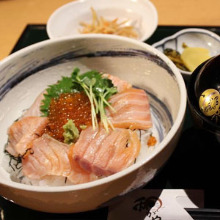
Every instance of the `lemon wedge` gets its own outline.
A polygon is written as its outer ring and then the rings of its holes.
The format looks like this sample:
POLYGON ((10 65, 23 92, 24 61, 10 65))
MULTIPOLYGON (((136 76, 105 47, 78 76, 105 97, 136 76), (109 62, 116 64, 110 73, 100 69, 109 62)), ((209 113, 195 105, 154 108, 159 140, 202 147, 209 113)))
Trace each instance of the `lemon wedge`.
POLYGON ((210 58, 210 53, 208 49, 196 47, 186 47, 182 53, 181 56, 181 58, 184 64, 190 71, 194 71, 196 67, 200 65, 203 62, 210 58))

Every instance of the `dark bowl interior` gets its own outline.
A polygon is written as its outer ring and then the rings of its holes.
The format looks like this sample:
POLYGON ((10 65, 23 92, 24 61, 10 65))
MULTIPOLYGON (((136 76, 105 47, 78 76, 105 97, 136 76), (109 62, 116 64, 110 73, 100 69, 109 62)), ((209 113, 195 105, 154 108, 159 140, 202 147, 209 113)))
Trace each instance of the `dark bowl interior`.
POLYGON ((216 120, 211 120, 211 118, 204 115, 201 111, 199 107, 199 98, 202 92, 206 90, 211 88, 215 89, 219 91, 220 89, 220 55, 217 56, 212 58, 206 61, 197 67, 192 74, 189 81, 187 88, 188 97, 188 101, 190 109, 195 125, 199 128, 204 129, 219 136, 220 136, 220 116, 218 122, 214 121, 216 120))

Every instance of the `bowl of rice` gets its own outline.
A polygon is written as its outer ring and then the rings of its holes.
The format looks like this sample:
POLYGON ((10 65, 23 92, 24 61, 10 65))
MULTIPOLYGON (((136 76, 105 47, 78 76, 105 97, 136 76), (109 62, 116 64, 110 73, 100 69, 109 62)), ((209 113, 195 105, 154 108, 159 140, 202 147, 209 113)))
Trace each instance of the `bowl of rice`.
POLYGON ((72 38, 52 39, 35 44, 18 51, 1 61, 0 68, 0 130, 1 134, 0 149, 0 195, 21 206, 40 211, 58 213, 70 213, 87 211, 99 208, 115 197, 121 196, 148 183, 168 159, 174 150, 182 129, 186 107, 186 90, 183 78, 173 63, 166 56, 156 49, 139 41, 119 36, 88 34, 72 38))

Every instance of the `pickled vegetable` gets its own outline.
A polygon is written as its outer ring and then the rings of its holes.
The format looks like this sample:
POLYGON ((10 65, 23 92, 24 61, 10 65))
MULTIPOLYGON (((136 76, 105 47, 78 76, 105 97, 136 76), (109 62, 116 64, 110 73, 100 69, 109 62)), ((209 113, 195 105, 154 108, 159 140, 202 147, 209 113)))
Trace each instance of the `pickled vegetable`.
POLYGON ((185 48, 181 55, 181 58, 184 64, 191 72, 195 70, 201 63, 209 59, 210 58, 210 54, 209 50, 205 48, 193 47, 189 47, 185 48))
POLYGON ((193 72, 197 66, 198 66, 203 62, 210 58, 210 53, 208 49, 197 47, 190 47, 185 43, 183 43, 182 46, 183 50, 182 54, 179 52, 173 49, 169 48, 164 49, 164 53, 178 68, 182 70, 187 71, 193 72))

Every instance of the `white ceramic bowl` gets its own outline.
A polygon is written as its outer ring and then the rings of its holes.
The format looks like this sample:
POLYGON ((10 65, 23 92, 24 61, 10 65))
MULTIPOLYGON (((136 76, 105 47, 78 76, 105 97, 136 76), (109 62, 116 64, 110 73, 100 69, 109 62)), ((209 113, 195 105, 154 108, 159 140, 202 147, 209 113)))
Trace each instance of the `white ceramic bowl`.
POLYGON ((64 5, 56 10, 54 12, 50 17, 47 23, 47 31, 48 35, 51 39, 69 36, 74 36, 80 34, 78 29, 82 29, 80 22, 92 23, 92 17, 91 8, 92 6, 99 16, 103 16, 107 20, 112 20, 118 17, 119 21, 123 21, 128 20, 127 24, 134 26, 135 29, 139 36, 137 40, 143 41, 147 40, 153 33, 156 29, 158 24, 158 16, 157 11, 154 5, 148 0, 135 0, 137 1, 129 0, 99 0, 101 1, 93 0, 79 0, 64 5))
MULTIPOLYGON (((190 47, 200 47, 205 48, 209 50, 211 56, 215 56, 220 53, 220 37, 216 34, 213 32, 204 29, 198 28, 187 28, 178 32, 171 36, 165 38, 160 41, 152 45, 163 53, 164 49, 169 48, 176 50, 182 54, 183 50, 182 44, 185 43, 190 47)), ((180 69, 180 71, 183 75, 184 77, 189 78, 192 72, 189 71, 185 71, 180 69)))
POLYGON ((30 46, 15 53, 4 59, 0 65, 0 131, 1 135, 0 146, 0 194, 6 198, 22 206, 41 211, 62 213, 71 212, 80 212, 94 209, 99 207, 111 199, 143 185, 150 181, 161 167, 168 159, 174 150, 179 137, 183 122, 186 106, 186 91, 184 82, 181 75, 173 63, 164 55, 159 51, 152 47, 144 43, 127 38, 115 36, 103 35, 82 35, 74 38, 70 38, 49 40, 30 46), (148 154, 140 156, 135 164, 120 172, 102 179, 88 183, 68 186, 38 186, 28 185, 12 181, 9 174, 4 168, 2 162, 5 157, 4 148, 7 141, 7 129, 15 119, 21 115, 23 110, 29 107, 40 92, 49 84, 54 83, 59 79, 61 75, 69 75, 72 71, 74 67, 78 67, 83 71, 91 69, 110 73, 130 82, 135 86, 145 89, 149 96, 154 127, 153 131, 158 141, 157 145, 146 153, 148 154))

